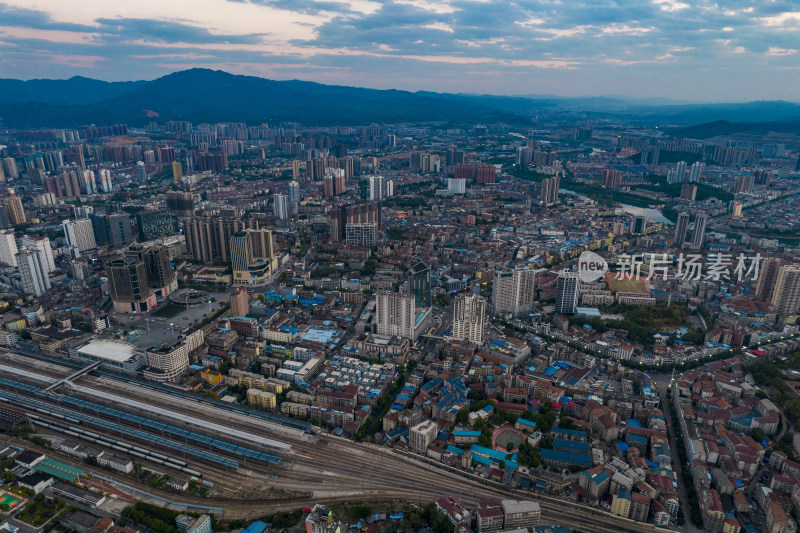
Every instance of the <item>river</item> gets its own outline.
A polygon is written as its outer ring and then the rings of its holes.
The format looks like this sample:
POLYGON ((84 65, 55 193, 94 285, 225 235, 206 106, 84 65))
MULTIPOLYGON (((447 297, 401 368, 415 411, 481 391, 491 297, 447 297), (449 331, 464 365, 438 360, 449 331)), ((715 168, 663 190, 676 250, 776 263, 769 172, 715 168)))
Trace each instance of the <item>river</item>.
MULTIPOLYGON (((622 211, 636 216, 643 216, 656 222, 660 222, 666 225, 673 225, 673 223, 663 215, 661 211, 657 209, 640 207, 622 203, 620 207, 622 211)), ((558 191, 578 196, 582 199, 587 199, 588 196, 566 189, 562 188, 558 191)))

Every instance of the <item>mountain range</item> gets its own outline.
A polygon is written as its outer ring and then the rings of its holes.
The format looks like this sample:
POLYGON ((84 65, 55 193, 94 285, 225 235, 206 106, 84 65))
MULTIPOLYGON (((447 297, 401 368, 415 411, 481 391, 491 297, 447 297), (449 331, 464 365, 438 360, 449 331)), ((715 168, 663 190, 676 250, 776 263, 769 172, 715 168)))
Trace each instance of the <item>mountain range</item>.
POLYGON ((4 127, 71 127, 87 124, 125 123, 140 127, 156 117, 160 120, 186 120, 194 122, 238 121, 252 123, 287 120, 316 125, 421 122, 473 123, 478 122, 534 126, 536 116, 547 115, 565 118, 620 118, 642 122, 682 127, 721 120, 738 123, 800 121, 800 104, 779 101, 726 104, 696 104, 672 103, 666 100, 611 97, 563 98, 553 96, 503 96, 381 90, 321 84, 298 80, 278 81, 205 69, 191 69, 174 73, 149 81, 107 82, 78 76, 64 80, 30 80, 0 79, 0 118, 4 127))

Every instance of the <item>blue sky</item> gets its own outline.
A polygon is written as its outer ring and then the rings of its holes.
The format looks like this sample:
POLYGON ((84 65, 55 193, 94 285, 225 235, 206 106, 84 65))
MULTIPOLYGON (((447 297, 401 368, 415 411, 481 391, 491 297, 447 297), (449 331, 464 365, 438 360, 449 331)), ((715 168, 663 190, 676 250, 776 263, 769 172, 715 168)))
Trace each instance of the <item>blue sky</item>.
POLYGON ((252 0, 0 0, 0 76, 20 78, 62 78, 78 75, 113 81, 154 78, 183 68, 204 67, 276 79, 298 79, 363 87, 501 94, 626 95, 696 101, 800 100, 800 5, 799 1, 681 0, 573 0, 500 2, 464 0, 437 2, 426 0, 252 0))

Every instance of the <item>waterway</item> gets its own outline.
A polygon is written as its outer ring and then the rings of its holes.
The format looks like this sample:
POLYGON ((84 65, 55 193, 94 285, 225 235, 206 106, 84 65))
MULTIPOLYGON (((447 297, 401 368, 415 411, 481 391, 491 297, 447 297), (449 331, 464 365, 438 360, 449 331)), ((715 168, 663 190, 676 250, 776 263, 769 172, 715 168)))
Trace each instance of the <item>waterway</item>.
MULTIPOLYGON (((648 219, 663 223, 666 225, 673 225, 673 222, 666 218, 661 211, 657 209, 640 207, 627 204, 620 204, 620 209, 624 212, 636 216, 643 216, 648 219)), ((558 191, 578 196, 582 199, 587 199, 587 196, 561 187, 558 191)))

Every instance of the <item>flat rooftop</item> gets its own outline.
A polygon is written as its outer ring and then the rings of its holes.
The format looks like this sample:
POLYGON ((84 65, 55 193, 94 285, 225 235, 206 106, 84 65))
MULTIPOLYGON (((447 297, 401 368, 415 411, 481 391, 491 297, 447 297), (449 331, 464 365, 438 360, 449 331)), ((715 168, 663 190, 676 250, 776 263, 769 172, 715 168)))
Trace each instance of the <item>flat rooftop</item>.
POLYGON ((78 349, 79 353, 89 356, 121 363, 125 362, 135 355, 135 346, 126 343, 111 341, 94 341, 78 349))

